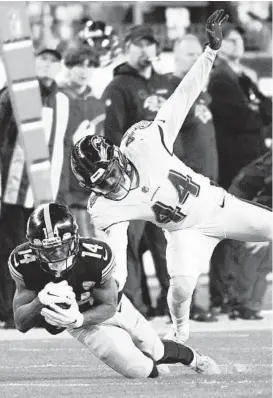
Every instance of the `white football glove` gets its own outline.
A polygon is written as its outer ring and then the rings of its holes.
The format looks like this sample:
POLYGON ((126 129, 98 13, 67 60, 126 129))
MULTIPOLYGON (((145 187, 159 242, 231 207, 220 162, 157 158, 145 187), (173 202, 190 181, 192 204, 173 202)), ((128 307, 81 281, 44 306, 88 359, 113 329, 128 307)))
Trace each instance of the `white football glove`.
POLYGON ((78 305, 76 301, 73 301, 69 309, 63 309, 58 306, 59 305, 53 304, 50 305, 50 309, 44 307, 41 311, 41 315, 44 316, 46 322, 54 326, 65 328, 77 328, 83 325, 84 316, 80 313, 78 305))
POLYGON ((75 294, 72 287, 68 285, 67 280, 66 282, 65 280, 58 283, 55 283, 51 282, 46 285, 43 290, 42 290, 38 293, 38 297, 41 303, 46 306, 50 306, 55 303, 64 303, 71 304, 74 300, 75 302, 75 294))

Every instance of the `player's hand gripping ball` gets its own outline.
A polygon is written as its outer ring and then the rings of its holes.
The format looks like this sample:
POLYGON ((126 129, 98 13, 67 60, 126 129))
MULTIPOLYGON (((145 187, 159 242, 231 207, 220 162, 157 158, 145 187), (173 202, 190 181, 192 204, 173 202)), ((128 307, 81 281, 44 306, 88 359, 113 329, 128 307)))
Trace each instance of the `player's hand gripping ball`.
POLYGON ((63 281, 53 286, 49 284, 38 294, 41 303, 43 299, 44 306, 41 311, 41 314, 44 318, 46 322, 54 326, 64 328, 73 328, 80 327, 83 323, 83 316, 80 312, 72 287, 68 285, 66 281, 63 281))
POLYGON ((54 326, 62 328, 77 328, 83 325, 84 317, 82 313, 80 313, 78 305, 76 301, 71 304, 70 308, 66 309, 63 309, 58 306, 59 305, 53 304, 49 308, 43 308, 41 311, 41 315, 44 316, 46 322, 54 326))
POLYGON ((49 307, 53 304, 59 305, 62 309, 69 308, 72 302, 75 301, 75 294, 72 287, 68 285, 67 281, 63 281, 56 283, 50 282, 45 286, 43 290, 39 292, 38 297, 40 301, 45 307, 49 307))

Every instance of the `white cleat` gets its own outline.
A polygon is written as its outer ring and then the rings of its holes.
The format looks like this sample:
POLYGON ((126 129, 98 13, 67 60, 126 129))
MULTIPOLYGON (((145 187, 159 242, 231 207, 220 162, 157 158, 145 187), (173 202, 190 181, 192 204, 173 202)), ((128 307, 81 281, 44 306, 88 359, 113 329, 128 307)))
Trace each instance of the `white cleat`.
POLYGON ((163 340, 169 340, 174 341, 181 344, 186 344, 184 343, 188 340, 189 334, 187 330, 186 333, 182 331, 178 331, 173 327, 172 326, 163 338, 163 340))
POLYGON ((212 375, 221 373, 220 369, 216 362, 211 358, 207 356, 204 356, 201 354, 192 349, 194 356, 192 363, 188 366, 194 370, 195 372, 200 373, 212 375))

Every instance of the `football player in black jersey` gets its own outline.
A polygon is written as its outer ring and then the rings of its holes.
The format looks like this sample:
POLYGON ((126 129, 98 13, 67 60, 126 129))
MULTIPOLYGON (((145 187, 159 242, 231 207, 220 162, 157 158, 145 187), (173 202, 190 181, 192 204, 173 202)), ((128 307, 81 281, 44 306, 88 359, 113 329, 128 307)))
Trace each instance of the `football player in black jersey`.
POLYGON ((219 367, 211 358, 203 356, 187 346, 171 341, 161 341, 146 319, 137 311, 126 297, 119 292, 114 276, 115 262, 110 248, 105 242, 92 238, 83 238, 78 236, 78 227, 74 216, 66 206, 54 203, 40 205, 31 215, 27 227, 27 242, 14 249, 10 256, 9 263, 10 272, 16 284, 16 292, 14 298, 14 316, 16 328, 25 333, 34 326, 42 326, 52 334, 56 334, 66 330, 106 364, 125 377, 136 378, 157 377, 161 364, 179 363, 189 366, 198 373, 216 374, 220 373, 219 367))

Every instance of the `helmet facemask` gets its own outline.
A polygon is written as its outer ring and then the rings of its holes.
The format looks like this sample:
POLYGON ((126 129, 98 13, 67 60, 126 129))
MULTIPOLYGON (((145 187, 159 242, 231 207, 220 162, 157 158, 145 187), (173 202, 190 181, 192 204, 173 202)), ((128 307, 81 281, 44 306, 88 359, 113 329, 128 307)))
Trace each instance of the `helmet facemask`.
POLYGON ((78 234, 72 235, 69 232, 64 234, 63 239, 58 236, 54 236, 53 238, 43 239, 42 244, 35 244, 35 241, 30 243, 30 247, 35 251, 36 258, 40 263, 43 269, 48 272, 55 275, 56 277, 60 277, 62 273, 66 272, 74 263, 74 258, 78 251, 79 243, 79 239, 78 234))
POLYGON ((108 199, 118 201, 124 199, 128 194, 130 190, 131 186, 131 179, 130 172, 131 168, 129 164, 125 167, 119 160, 118 158, 114 158, 108 162, 106 169, 99 168, 97 172, 90 177, 91 182, 93 185, 92 190, 97 193, 102 195, 108 199), (96 177, 96 173, 99 178, 94 180, 96 177), (100 169, 101 171, 101 176, 100 173, 100 169))
POLYGON ((122 153, 119 148, 103 137, 99 136, 87 136, 76 143, 72 151, 71 160, 71 168, 80 185, 88 190, 112 200, 118 201, 124 199, 128 194, 131 188, 133 169, 132 165, 122 153))
POLYGON ((27 229, 27 238, 30 242, 30 246, 35 253, 37 260, 45 271, 59 278, 73 266, 75 262, 76 255, 79 249, 79 242, 78 227, 73 215, 66 206, 53 203, 48 203, 50 204, 42 205, 33 212, 29 219, 27 229))

